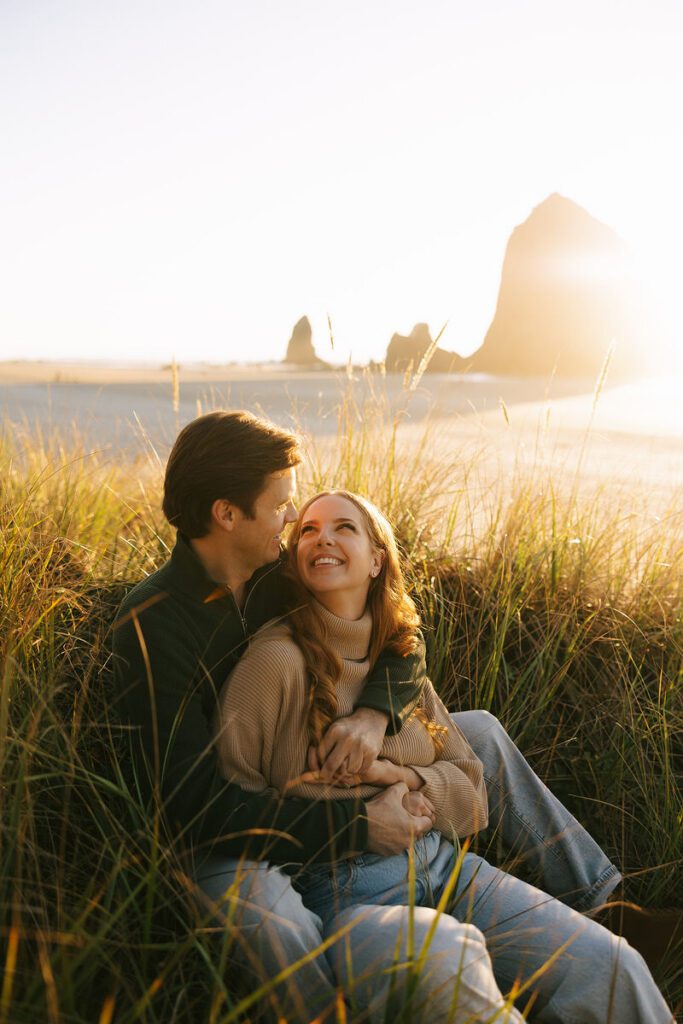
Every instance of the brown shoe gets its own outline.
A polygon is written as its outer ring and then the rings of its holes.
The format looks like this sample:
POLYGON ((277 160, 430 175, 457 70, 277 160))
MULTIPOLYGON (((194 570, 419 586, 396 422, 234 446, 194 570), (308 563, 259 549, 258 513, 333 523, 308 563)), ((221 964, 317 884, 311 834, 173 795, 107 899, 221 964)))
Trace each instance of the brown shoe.
POLYGON ((615 934, 624 937, 643 957, 651 970, 657 967, 666 959, 683 956, 683 910, 649 910, 627 901, 618 900, 606 904, 594 911, 590 916, 615 934))

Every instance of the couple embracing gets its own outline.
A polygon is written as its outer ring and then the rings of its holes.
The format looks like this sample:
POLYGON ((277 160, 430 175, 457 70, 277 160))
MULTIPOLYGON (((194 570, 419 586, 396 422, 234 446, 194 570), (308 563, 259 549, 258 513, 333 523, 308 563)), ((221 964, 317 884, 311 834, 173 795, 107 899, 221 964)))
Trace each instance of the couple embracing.
POLYGON ((388 1009, 408 999, 410 1020, 478 1022, 526 1019, 567 1024, 669 1024, 673 1018, 638 951, 589 916, 617 887, 622 876, 589 835, 540 781, 494 717, 480 710, 448 713, 427 677, 418 614, 406 590, 394 535, 384 515, 362 496, 342 491, 316 495, 295 510, 296 469, 302 458, 296 437, 245 412, 215 412, 193 421, 179 434, 167 464, 163 508, 179 535, 168 563, 134 588, 122 605, 113 635, 117 689, 127 721, 134 727, 135 754, 150 802, 158 802, 185 858, 204 916, 237 931, 236 955, 243 969, 271 983, 271 1008, 279 1019, 295 1022, 334 1019, 339 991, 359 1019, 383 1020, 388 1009), (459 844, 489 824, 542 880, 542 890, 500 870, 459 844), (293 523, 285 552, 282 542, 285 525, 293 523))

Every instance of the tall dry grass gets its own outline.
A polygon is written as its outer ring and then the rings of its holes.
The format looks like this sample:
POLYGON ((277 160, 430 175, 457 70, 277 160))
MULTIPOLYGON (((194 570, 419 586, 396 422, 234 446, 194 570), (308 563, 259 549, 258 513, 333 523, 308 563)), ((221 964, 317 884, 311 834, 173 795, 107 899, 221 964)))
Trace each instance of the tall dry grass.
MULTIPOLYGON (((251 1020, 256 994, 238 989, 225 967, 239 935, 227 928, 219 936, 189 909, 185 881, 157 823, 146 821, 127 754, 126 734, 108 713, 109 672, 107 638, 111 619, 127 585, 153 570, 166 558, 173 538, 158 509, 163 466, 156 455, 123 466, 112 451, 89 451, 79 436, 50 438, 6 424, 0 445, 0 759, 1 773, 0 896, 3 973, 0 1022, 158 1022, 251 1020)), ((410 569, 412 588, 424 618, 432 677, 451 708, 484 707, 497 714, 551 786, 625 870, 627 896, 651 906, 682 905, 683 809, 680 788, 683 759, 683 516, 676 495, 657 523, 633 513, 628 494, 591 491, 521 466, 503 480, 480 471, 485 452, 477 444, 447 454, 436 444, 433 423, 405 438, 402 413, 389 411, 378 376, 370 402, 357 406, 352 382, 339 410, 339 431, 334 443, 311 444, 301 491, 338 486, 364 492, 388 512, 397 529, 410 569)), ((681 969, 671 963, 658 979, 673 1002, 683 999, 681 969)), ((406 409, 414 381, 406 379, 406 409)))

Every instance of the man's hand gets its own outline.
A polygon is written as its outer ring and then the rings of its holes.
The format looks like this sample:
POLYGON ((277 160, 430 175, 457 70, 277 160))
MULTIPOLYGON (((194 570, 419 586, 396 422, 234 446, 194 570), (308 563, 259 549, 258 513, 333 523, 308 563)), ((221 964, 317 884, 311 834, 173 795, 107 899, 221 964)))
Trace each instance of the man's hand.
POLYGON ((412 805, 414 797, 420 797, 420 793, 410 793, 405 783, 400 781, 366 803, 368 822, 368 850, 384 857, 400 853, 408 848, 413 840, 427 833, 433 827, 432 816, 425 813, 415 817, 404 805, 404 799, 409 796, 412 805))
POLYGON ((388 716, 382 712, 367 708, 359 708, 352 715, 338 719, 329 726, 318 747, 310 746, 308 754, 308 769, 319 774, 319 781, 333 783, 346 777, 361 776, 377 758, 383 742, 388 722, 388 716))

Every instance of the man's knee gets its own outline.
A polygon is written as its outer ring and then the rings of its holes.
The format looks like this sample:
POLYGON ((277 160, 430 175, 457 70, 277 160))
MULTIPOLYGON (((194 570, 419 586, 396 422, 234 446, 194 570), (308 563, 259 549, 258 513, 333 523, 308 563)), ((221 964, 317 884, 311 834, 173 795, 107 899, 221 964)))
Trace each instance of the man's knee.
POLYGON ((252 929, 264 926, 269 930, 288 932, 294 930, 315 944, 320 942, 321 920, 305 907, 300 896, 293 888, 290 877, 278 868, 265 863, 225 861, 217 859, 206 865, 196 879, 200 900, 215 917, 223 923, 238 925, 243 929, 252 929))

